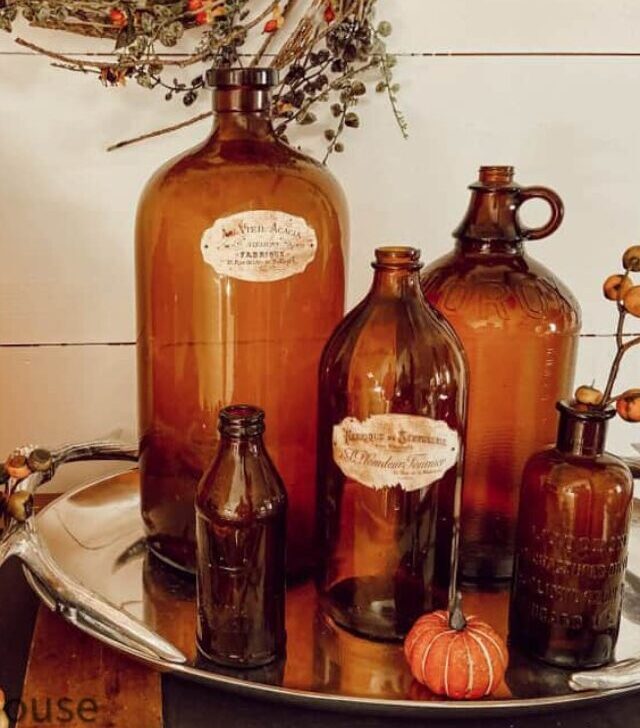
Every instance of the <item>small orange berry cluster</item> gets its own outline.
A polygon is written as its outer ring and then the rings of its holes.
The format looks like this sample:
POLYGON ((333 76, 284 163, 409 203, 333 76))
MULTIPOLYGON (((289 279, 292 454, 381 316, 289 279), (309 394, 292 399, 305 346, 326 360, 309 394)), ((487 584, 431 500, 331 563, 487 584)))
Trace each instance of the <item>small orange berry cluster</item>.
POLYGON ((606 299, 616 303, 619 314, 619 321, 617 333, 618 350, 614 360, 605 393, 593 386, 580 386, 575 392, 575 402, 580 405, 603 409, 615 403, 617 412, 622 419, 628 422, 640 422, 640 388, 630 389, 615 397, 611 397, 611 390, 614 384, 622 358, 630 348, 640 343, 640 337, 624 342, 624 319, 629 315, 640 319, 640 285, 635 284, 631 274, 640 272, 640 245, 634 245, 626 250, 622 258, 624 273, 610 275, 603 284, 603 293, 606 299))
POLYGON ((52 472, 53 462, 51 453, 43 448, 35 448, 31 449, 19 449, 12 452, 0 467, 0 533, 3 517, 20 522, 26 521, 33 512, 33 501, 31 493, 25 490, 17 490, 17 484, 35 472, 52 472))
POLYGON ((635 285, 630 273, 634 273, 640 272, 640 245, 636 245, 629 248, 625 253, 623 257, 623 264, 625 271, 623 274, 615 274, 608 277, 604 283, 603 288, 603 293, 608 300, 614 301, 624 308, 625 311, 635 317, 640 318, 640 285, 635 285))

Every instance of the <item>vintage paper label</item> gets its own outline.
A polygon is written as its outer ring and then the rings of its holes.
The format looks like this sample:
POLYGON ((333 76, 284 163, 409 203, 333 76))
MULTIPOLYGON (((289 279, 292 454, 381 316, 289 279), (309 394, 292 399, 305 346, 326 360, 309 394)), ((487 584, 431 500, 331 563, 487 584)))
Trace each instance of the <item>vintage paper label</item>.
POLYGON ((333 428, 333 456, 336 463, 345 476, 375 489, 399 486, 408 492, 423 488, 438 480, 457 462, 460 444, 458 433, 443 422, 420 416, 397 414, 374 415, 363 421, 349 416, 333 428))
POLYGON ((201 240, 201 250, 204 259, 218 274, 246 281, 263 282, 277 281, 303 272, 315 257, 318 244, 315 230, 302 218, 279 211, 256 210, 239 213, 216 220, 213 226, 205 231, 201 240))

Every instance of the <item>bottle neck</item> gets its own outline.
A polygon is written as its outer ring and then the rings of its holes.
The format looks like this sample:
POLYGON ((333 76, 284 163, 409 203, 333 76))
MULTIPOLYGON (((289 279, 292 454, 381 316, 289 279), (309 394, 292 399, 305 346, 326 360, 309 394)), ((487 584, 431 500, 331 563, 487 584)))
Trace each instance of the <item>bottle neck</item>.
POLYGON ((236 458, 240 458, 250 456, 258 456, 263 452, 264 448, 263 435, 257 435, 238 437, 221 434, 220 441, 220 452, 236 458))
POLYGON ((562 402, 558 407, 560 414, 557 443, 557 449, 564 454, 582 457, 595 457, 603 455, 605 451, 609 421, 616 411, 608 410, 603 412, 577 411, 562 402))
POLYGON ((419 273, 422 267, 420 260, 420 250, 409 246, 386 246, 375 249, 375 261, 372 265, 375 271, 373 283, 370 293, 371 297, 421 300, 423 295, 421 290, 419 273))
POLYGON ((508 255, 522 255, 524 251, 522 231, 516 214, 521 203, 521 188, 513 180, 513 167, 487 167, 480 170, 479 180, 470 186, 471 198, 465 217, 459 226, 454 232, 454 236, 457 240, 457 250, 464 253, 496 253, 508 255))
POLYGON ((265 87, 235 86, 215 89, 213 94, 214 134, 219 137, 240 138, 245 137, 275 137, 272 122, 272 93, 270 88, 265 87))
POLYGON ((374 275, 373 284, 370 293, 373 297, 405 299, 420 299, 422 295, 420 283, 420 274, 419 270, 396 269, 377 267, 374 275))

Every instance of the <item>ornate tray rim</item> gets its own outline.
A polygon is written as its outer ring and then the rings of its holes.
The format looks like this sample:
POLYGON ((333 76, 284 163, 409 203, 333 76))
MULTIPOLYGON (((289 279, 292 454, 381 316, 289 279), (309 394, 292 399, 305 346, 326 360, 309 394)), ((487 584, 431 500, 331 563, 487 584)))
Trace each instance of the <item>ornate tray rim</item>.
MULTIPOLYGON (((332 711, 388 716, 456 718, 493 717, 510 717, 516 714, 546 713, 598 703, 640 693, 640 685, 612 689, 587 691, 546 697, 460 701, 440 700, 426 701, 389 698, 375 698, 317 692, 265 684, 202 670, 192 666, 171 663, 148 656, 85 626, 83 631, 110 647, 136 660, 161 673, 170 674, 202 684, 216 687, 237 694, 281 703, 332 711)), ((36 517, 36 522, 57 505, 81 492, 98 486, 109 480, 137 470, 137 468, 127 468, 120 472, 108 475, 72 488, 44 507, 36 517)), ((51 608, 50 598, 43 587, 25 566, 25 576, 30 586, 46 607, 51 608)), ((636 508, 640 501, 635 500, 636 508)))

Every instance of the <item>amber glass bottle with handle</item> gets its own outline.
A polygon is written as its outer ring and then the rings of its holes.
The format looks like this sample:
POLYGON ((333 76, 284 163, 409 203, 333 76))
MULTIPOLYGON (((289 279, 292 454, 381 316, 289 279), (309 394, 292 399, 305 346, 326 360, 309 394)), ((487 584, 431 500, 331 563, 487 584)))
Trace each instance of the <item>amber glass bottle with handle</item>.
POLYGON ((439 314, 426 303, 419 284, 420 254, 417 249, 399 246, 376 249, 374 282, 368 295, 339 325, 325 348, 320 367, 320 411, 318 464, 320 573, 319 584, 323 606, 339 625, 365 636, 380 639, 400 639, 422 612, 447 605, 451 582, 459 498, 466 397, 466 364, 457 337, 439 314))
POLYGON ((615 409, 599 410, 575 404, 559 403, 561 414, 556 447, 534 454, 525 467, 520 503, 510 625, 510 641, 529 655, 561 667, 595 667, 608 663, 613 657, 620 624, 633 496, 632 472, 621 459, 605 452, 608 421, 615 415, 615 409))
POLYGON ((571 394, 581 317, 577 302, 561 280, 525 252, 524 243, 551 235, 562 222, 563 205, 556 193, 544 187, 522 187, 513 181, 513 167, 481 167, 479 180, 471 186, 471 201, 465 218, 454 234, 456 241, 454 250, 428 267, 423 276, 423 289, 428 300, 443 314, 459 335, 468 357, 470 377, 469 413, 462 521, 461 575, 468 580, 487 582, 511 579, 518 496, 524 465, 530 455, 555 441, 557 422, 555 403, 571 394), (527 229, 519 219, 519 210, 526 201, 538 198, 550 203, 552 217, 543 228, 527 229))
POLYGON ((236 401, 249 401, 265 409, 271 420, 266 443, 288 490, 292 526, 289 532, 289 569, 297 575, 311 567, 309 536, 313 529, 315 500, 317 372, 322 347, 344 311, 347 211, 342 190, 326 168, 281 142, 274 133, 270 116, 272 87, 278 77, 273 69, 216 69, 207 76, 214 89, 215 124, 210 138, 165 166, 150 180, 140 202, 137 224, 137 275, 139 406, 143 515, 151 548, 166 561, 193 570, 195 552, 193 503, 195 488, 218 439, 216 426, 219 409, 236 401))

